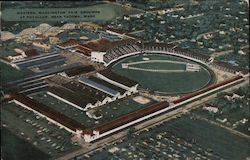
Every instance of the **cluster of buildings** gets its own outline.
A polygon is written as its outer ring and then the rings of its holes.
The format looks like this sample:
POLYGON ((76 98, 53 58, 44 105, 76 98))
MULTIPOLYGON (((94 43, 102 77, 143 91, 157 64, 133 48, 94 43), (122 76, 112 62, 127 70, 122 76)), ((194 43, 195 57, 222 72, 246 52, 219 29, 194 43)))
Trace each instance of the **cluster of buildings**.
POLYGON ((76 80, 68 79, 64 77, 59 76, 50 78, 49 80, 52 85, 48 89, 48 94, 81 110, 86 111, 114 101, 125 97, 138 92, 137 88, 138 86, 137 82, 135 82, 125 77, 116 74, 107 70, 103 70, 99 72, 94 76, 87 77, 82 75, 76 80))
MULTIPOLYGON (((138 92, 138 83, 125 77, 112 72, 109 65, 118 60, 125 57, 140 54, 164 54, 171 55, 191 60, 200 64, 207 66, 213 65, 224 69, 229 72, 245 74, 247 73, 234 67, 228 67, 217 62, 215 63, 210 60, 211 56, 190 52, 184 49, 177 48, 176 46, 162 43, 145 43, 139 38, 130 34, 111 28, 105 28, 101 38, 97 40, 82 43, 81 41, 74 39, 69 39, 68 41, 58 44, 57 47, 63 50, 67 50, 73 53, 78 53, 83 55, 93 62, 104 64, 107 68, 96 72, 90 75, 85 74, 96 70, 91 66, 86 66, 77 64, 73 64, 73 66, 65 65, 64 64, 66 58, 57 53, 48 54, 35 56, 25 60, 13 59, 12 64, 16 67, 22 69, 36 67, 41 68, 46 67, 50 69, 20 81, 14 83, 13 85, 17 85, 25 83, 29 84, 31 80, 33 88, 45 85, 48 94, 74 107, 84 111, 88 111, 92 109, 117 100, 138 92), (46 82, 40 80, 46 78, 46 82), (115 37, 117 41, 112 41, 115 37), (60 76, 55 74, 60 74, 60 76), (37 83, 32 82, 37 81, 37 83)), ((182 96, 178 99, 171 102, 163 101, 142 109, 132 112, 91 128, 88 128, 70 118, 65 116, 26 96, 22 91, 11 95, 11 99, 16 103, 26 108, 45 116, 49 120, 65 128, 71 132, 76 134, 80 137, 84 138, 86 142, 91 142, 140 122, 158 115, 167 111, 173 110, 190 101, 215 91, 221 88, 243 80, 243 76, 239 74, 233 78, 217 84, 213 84, 196 92, 182 96)), ((199 65, 191 64, 187 64, 187 70, 192 71, 200 71, 199 65)), ((30 51, 17 51, 22 54, 34 53, 30 51)), ((88 115, 97 119, 101 116, 88 114, 88 115)))

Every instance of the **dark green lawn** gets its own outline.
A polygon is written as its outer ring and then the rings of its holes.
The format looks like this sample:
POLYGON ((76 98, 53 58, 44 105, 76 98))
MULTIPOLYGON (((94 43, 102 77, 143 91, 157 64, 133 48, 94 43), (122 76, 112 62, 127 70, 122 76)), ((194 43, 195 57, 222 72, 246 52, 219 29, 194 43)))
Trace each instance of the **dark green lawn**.
MULTIPOLYGON (((166 73, 162 73, 143 71, 137 70, 123 69, 121 66, 122 63, 131 62, 142 61, 143 55, 138 56, 130 57, 129 58, 122 60, 113 66, 112 70, 119 74, 127 77, 138 82, 142 87, 142 88, 150 90, 159 92, 163 92, 167 94, 174 94, 190 92, 194 91, 203 87, 208 84, 211 78, 210 74, 207 70, 203 68, 200 72, 194 72, 166 73)), ((184 69, 183 64, 159 63, 150 63, 146 64, 140 64, 132 65, 132 67, 145 68, 164 70, 175 70, 184 69)), ((183 59, 178 58, 170 56, 162 55, 148 55, 144 56, 153 60, 166 60, 183 61, 183 59)), ((187 62, 191 62, 186 60, 185 60, 187 62)))

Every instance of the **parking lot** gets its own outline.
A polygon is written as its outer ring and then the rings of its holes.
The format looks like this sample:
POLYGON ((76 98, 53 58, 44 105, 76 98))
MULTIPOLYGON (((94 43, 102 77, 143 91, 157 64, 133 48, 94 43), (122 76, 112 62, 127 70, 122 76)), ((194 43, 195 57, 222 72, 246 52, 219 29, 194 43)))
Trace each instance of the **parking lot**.
POLYGON ((43 152, 51 156, 55 156, 63 154, 66 152, 79 148, 79 146, 75 143, 74 145, 71 141, 71 137, 72 137, 71 133, 55 125, 31 111, 25 109, 13 103, 9 103, 11 104, 4 105, 1 111, 2 112, 1 117, 3 126, 7 127, 10 131, 22 139, 30 143, 41 150, 43 152))
POLYGON ((96 160, 103 159, 148 159, 214 159, 244 159, 248 156, 248 142, 241 138, 217 126, 212 125, 204 121, 194 119, 190 113, 181 117, 160 124, 156 126, 128 136, 128 137, 113 144, 89 153, 77 159, 92 159, 96 160))

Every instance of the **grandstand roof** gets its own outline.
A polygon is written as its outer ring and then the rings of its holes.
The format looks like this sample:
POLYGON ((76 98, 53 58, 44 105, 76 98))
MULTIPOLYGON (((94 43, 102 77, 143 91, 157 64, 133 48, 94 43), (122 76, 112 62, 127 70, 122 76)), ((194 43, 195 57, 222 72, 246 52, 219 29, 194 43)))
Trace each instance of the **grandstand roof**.
POLYGON ((110 88, 112 88, 112 89, 117 91, 121 93, 122 94, 123 94, 127 91, 110 83, 108 83, 108 82, 98 78, 92 76, 88 78, 91 79, 91 80, 104 85, 110 88))
POLYGON ((126 86, 131 87, 135 86, 137 83, 138 85, 138 83, 134 81, 123 76, 117 74, 113 72, 112 71, 112 70, 108 68, 100 71, 99 72, 99 73, 107 78, 108 78, 114 81, 122 84, 126 86))
POLYGON ((192 51, 191 51, 187 49, 179 48, 177 47, 173 49, 176 51, 184 52, 184 53, 192 55, 196 57, 200 57, 200 58, 208 60, 210 57, 209 55, 204 55, 206 54, 199 53, 192 51))
POLYGON ((80 82, 84 84, 97 89, 108 94, 112 96, 115 96, 119 94, 119 92, 112 89, 106 86, 91 80, 83 76, 82 76, 78 79, 79 81, 80 82))
POLYGON ((176 47, 177 46, 173 44, 161 43, 154 43, 148 42, 150 43, 144 43, 144 46, 147 47, 153 46, 156 47, 164 47, 174 49, 176 51, 183 52, 183 53, 192 55, 196 57, 199 57, 203 59, 209 59, 210 57, 211 56, 200 53, 194 52, 187 49, 180 48, 176 47))
POLYGON ((97 40, 88 42, 88 43, 83 44, 81 45, 89 49, 90 50, 99 51, 104 52, 109 49, 110 46, 111 48, 110 44, 111 42, 109 40, 105 39, 99 39, 97 40))

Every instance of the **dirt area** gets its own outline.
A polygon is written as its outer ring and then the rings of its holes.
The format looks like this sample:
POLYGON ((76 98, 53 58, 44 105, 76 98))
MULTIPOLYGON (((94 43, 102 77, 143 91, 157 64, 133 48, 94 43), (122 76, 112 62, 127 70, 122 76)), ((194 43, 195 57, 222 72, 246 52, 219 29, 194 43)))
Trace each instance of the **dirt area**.
POLYGON ((233 77, 234 75, 234 74, 220 70, 213 67, 211 69, 215 72, 217 80, 217 84, 219 82, 221 82, 233 77))
POLYGON ((142 104, 146 104, 150 102, 150 100, 149 99, 142 96, 137 96, 132 99, 138 103, 142 104))

